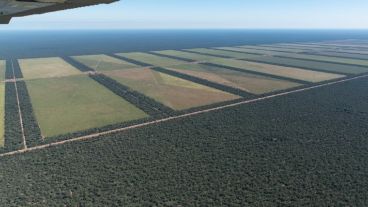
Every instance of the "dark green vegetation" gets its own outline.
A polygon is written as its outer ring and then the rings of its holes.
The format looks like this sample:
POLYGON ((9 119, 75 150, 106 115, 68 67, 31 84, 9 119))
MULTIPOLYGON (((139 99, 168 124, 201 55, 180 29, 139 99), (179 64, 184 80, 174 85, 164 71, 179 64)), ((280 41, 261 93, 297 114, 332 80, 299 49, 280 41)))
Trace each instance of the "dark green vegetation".
POLYGON ((252 98, 256 97, 254 95, 242 90, 228 86, 227 86, 213 82, 200 78, 199 78, 182 73, 170 70, 160 67, 156 67, 152 69, 159 72, 160 72, 176 77, 186 80, 203 85, 213 88, 230 93, 236 95, 241 96, 245 98, 252 98))
POLYGON ((5 75, 5 79, 12 79, 14 78, 13 71, 11 63, 11 60, 6 60, 6 64, 5 75))
POLYGON ((102 74, 94 74, 89 76, 116 94, 122 97, 126 100, 134 105, 146 113, 153 117, 160 117, 174 114, 173 110, 158 102, 153 99, 146 96, 125 86, 118 82, 102 74))
POLYGON ((93 69, 77 61, 70 57, 66 56, 62 57, 64 61, 65 61, 74 67, 78 69, 83 72, 94 71, 93 69))
POLYGON ((17 82, 17 86, 19 97, 20 107, 22 115, 24 132, 26 139, 27 148, 28 147, 32 147, 42 143, 42 140, 41 131, 36 120, 29 95, 26 85, 27 84, 23 81, 19 81, 17 82))
POLYGON ((0 189, 0 202, 6 206, 110 206, 270 206, 368 206, 368 180, 366 176, 368 172, 368 130, 366 126, 368 119, 368 83, 367 78, 341 84, 276 98, 265 101, 151 126, 122 133, 106 136, 86 142, 69 144, 36 152, 10 157, 0 158, 0 186, 8 186, 0 189))
POLYGON ((2 150, 0 147, 0 151, 6 152, 8 151, 12 151, 21 149, 23 146, 22 134, 18 108, 16 95, 15 97, 16 91, 15 84, 10 82, 9 82, 5 84, 5 127, 4 132, 5 146, 2 150))

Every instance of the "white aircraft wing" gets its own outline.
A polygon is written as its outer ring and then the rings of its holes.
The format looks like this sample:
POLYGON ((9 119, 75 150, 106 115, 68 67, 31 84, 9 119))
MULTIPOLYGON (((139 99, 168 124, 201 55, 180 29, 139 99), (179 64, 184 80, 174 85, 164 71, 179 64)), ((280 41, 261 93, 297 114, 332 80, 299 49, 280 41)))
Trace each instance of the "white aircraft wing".
POLYGON ((106 3, 104 4, 115 2, 120 0, 0 0, 0 24, 8 24, 12 17, 18 17, 31 15, 36 14, 41 14, 50 12, 63 10, 88 6, 106 3))

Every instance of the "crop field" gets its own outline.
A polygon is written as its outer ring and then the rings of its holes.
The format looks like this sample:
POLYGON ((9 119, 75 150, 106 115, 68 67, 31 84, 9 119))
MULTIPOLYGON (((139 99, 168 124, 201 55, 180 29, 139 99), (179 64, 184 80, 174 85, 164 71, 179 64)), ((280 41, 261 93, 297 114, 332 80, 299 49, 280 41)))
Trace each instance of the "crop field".
POLYGON ((136 65, 116 58, 105 55, 101 54, 103 55, 95 55, 75 56, 71 58, 73 58, 79 62, 97 71, 103 71, 116 70, 134 68, 141 67, 136 65))
POLYGON ((197 52, 201 54, 217 56, 224 57, 235 58, 242 59, 240 58, 253 57, 257 57, 260 55, 248 54, 232 51, 218 50, 206 48, 197 48, 195 49, 189 49, 185 51, 188 51, 197 52))
POLYGON ((118 122, 122 122, 144 118, 148 115, 114 94, 86 76, 71 76, 69 77, 32 80, 26 82, 36 117, 41 129, 42 135, 48 137, 84 130, 91 128, 100 127, 118 122))
POLYGON ((175 110, 182 110, 226 101, 237 99, 239 97, 228 93, 189 81, 165 74, 148 69, 138 69, 140 70, 132 69, 134 70, 114 71, 106 72, 105 74, 130 88, 156 100, 175 110))
POLYGON ((151 65, 164 67, 162 66, 169 66, 174 65, 183 64, 186 62, 170 58, 163 57, 146 53, 137 52, 135 53, 120 53, 116 55, 120 56, 135 60, 136 61, 142 62, 151 65))
POLYGON ((237 52, 225 51, 209 49, 196 49, 197 52, 201 51, 205 54, 218 55, 226 56, 230 58, 243 59, 248 61, 252 61, 269 64, 291 67, 321 71, 326 72, 336 73, 351 74, 358 74, 368 72, 368 67, 355 66, 351 65, 344 65, 332 63, 314 61, 308 60, 304 60, 288 58, 271 56, 250 54, 237 52))
POLYGON ((262 94, 295 87, 300 86, 300 84, 294 82, 276 79, 264 76, 230 70, 218 67, 210 66, 199 64, 194 65, 184 65, 172 66, 168 69, 182 73, 214 82, 246 91, 253 94, 262 94))
POLYGON ((345 77, 343 75, 331 74, 333 73, 320 72, 289 67, 279 66, 267 64, 252 62, 240 60, 228 59, 217 59, 210 62, 213 63, 237 68, 241 68, 246 70, 260 72, 265 74, 269 74, 284 77, 311 82, 319 82, 334 79, 345 77))
POLYGON ((5 85, 4 83, 0 83, 0 148, 4 146, 4 129, 5 109, 5 85))
POLYGON ((0 61, 0 82, 3 81, 4 81, 5 77, 5 70, 6 66, 5 63, 6 65, 5 61, 1 60, 0 61))
POLYGON ((162 51, 155 51, 155 53, 172 56, 181 58, 185 58, 197 61, 207 61, 211 60, 216 59, 216 57, 208 55, 205 55, 193 53, 183 51, 173 50, 166 50, 162 51))
POLYGON ((251 49, 260 50, 264 50, 277 51, 284 52, 301 53, 306 51, 310 51, 307 49, 289 48, 281 48, 270 46, 264 45, 260 45, 258 46, 248 46, 230 47, 219 47, 219 49, 232 50, 238 49, 241 48, 251 49))
POLYGON ((253 53, 263 55, 273 56, 282 57, 293 58, 307 60, 320 61, 325 62, 329 62, 343 64, 349 64, 361 66, 368 66, 368 60, 351 59, 347 58, 335 57, 318 55, 308 54, 303 54, 284 52, 274 51, 268 50, 252 49, 241 47, 243 48, 226 48, 229 50, 233 50, 248 53, 253 53))
POLYGON ((81 72, 60 58, 58 57, 55 57, 51 58, 41 58, 27 59, 23 59, 19 60, 19 64, 25 79, 51 78, 54 77, 61 77, 81 74, 81 72))

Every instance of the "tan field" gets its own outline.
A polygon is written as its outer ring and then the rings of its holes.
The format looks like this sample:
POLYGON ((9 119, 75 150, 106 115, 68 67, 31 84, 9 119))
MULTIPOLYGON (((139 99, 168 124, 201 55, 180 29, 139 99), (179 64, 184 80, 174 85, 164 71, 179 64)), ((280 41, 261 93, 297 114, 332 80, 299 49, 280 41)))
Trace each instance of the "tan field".
POLYGON ((5 72, 6 64, 5 66, 6 62, 4 60, 0 60, 0 82, 5 80, 5 72))
POLYGON ((340 75, 331 73, 314 71, 301 69, 297 68, 280 66, 268 64, 259 63, 240 60, 228 59, 219 58, 219 59, 212 60, 209 62, 216 64, 244 69, 250 71, 252 71, 284 77, 311 82, 318 82, 335 79, 344 77, 344 75, 340 75))
POLYGON ((165 74, 148 69, 141 69, 139 70, 134 70, 114 71, 106 72, 105 74, 125 85, 145 95, 154 99, 175 110, 181 110, 196 107, 207 105, 214 103, 227 101, 236 99, 240 97, 215 89, 165 74))
POLYGON ((100 54, 102 55, 93 55, 75 56, 71 57, 73 58, 79 62, 97 71, 119 70, 124 69, 141 67, 134 64, 106 55, 100 54))
POLYGON ((25 59, 21 59, 19 60, 19 64, 25 79, 50 78, 53 77, 61 77, 81 74, 81 72, 80 71, 69 64, 62 59, 57 57, 53 57, 51 58, 43 58, 25 59))
POLYGON ((187 65, 173 66, 168 69, 196 77, 204 79, 224 85, 243 90, 256 95, 272 92, 300 86, 302 85, 300 84, 289 81, 280 80, 263 76, 229 70, 221 68, 202 65, 199 64, 195 65, 187 65))

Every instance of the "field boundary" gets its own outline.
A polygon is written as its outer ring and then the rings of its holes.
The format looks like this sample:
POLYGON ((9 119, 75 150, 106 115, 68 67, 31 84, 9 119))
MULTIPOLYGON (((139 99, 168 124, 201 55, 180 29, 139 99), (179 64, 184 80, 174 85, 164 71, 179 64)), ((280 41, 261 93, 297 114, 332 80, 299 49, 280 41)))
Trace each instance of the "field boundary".
POLYGON ((18 110, 20 122, 21 127, 22 137, 23 145, 25 150, 28 149, 27 147, 25 134, 23 122, 22 112, 21 110, 19 96, 17 83, 14 68, 14 64, 12 59, 11 61, 11 65, 13 73, 14 82, 15 86, 16 97, 18 110))
POLYGON ((242 105, 254 103, 278 97, 286 96, 287 95, 311 90, 323 87, 334 85, 351 81, 368 77, 368 73, 367 74, 361 75, 340 80, 330 82, 316 85, 294 90, 275 94, 239 102, 222 106, 212 108, 198 111, 170 117, 152 121, 127 127, 120 128, 92 134, 84 136, 77 137, 66 140, 38 146, 27 148, 20 150, 0 154, 0 157, 4 157, 17 155, 49 148, 70 143, 77 142, 87 141, 88 140, 102 138, 101 136, 130 130, 166 122, 170 121, 198 115, 220 110, 234 107, 242 105))

